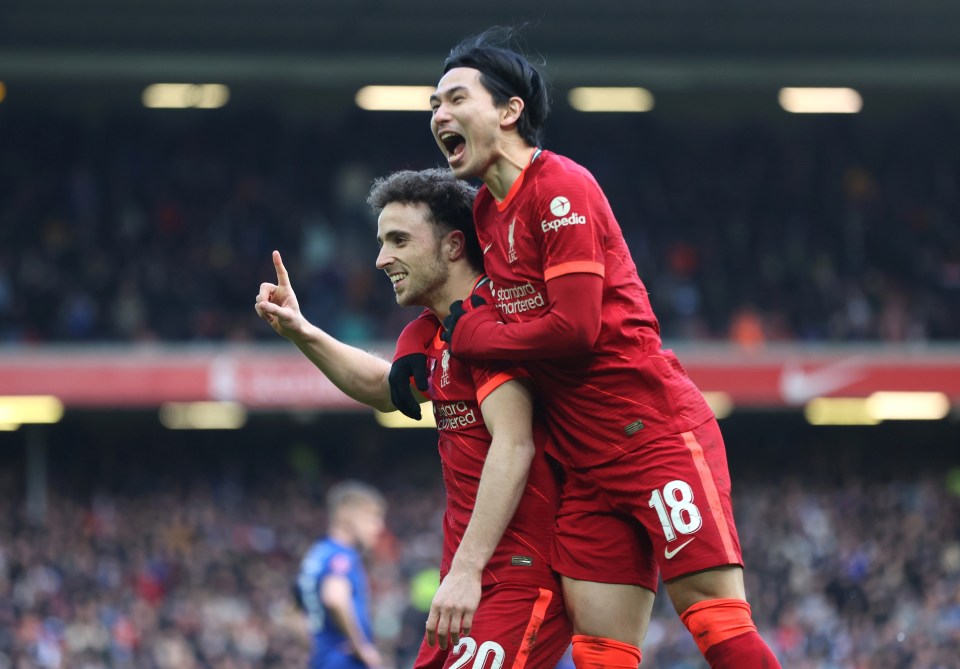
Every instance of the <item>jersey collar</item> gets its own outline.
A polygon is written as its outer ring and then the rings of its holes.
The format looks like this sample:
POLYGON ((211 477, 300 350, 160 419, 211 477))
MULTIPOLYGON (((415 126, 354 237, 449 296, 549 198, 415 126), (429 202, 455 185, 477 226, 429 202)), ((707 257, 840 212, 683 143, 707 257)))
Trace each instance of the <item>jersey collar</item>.
POLYGON ((503 200, 498 201, 494 198, 498 212, 504 211, 509 205, 519 191, 523 183, 525 175, 528 170, 543 153, 542 149, 537 148, 527 166, 525 166, 503 200))
POLYGON ((474 293, 481 287, 490 281, 490 277, 485 274, 480 274, 482 275, 478 276, 471 290, 471 294, 474 293))
MULTIPOLYGON (((439 350, 444 347, 445 343, 441 338, 441 334, 445 331, 442 323, 438 328, 432 344, 434 349, 439 350)), ((471 294, 476 293, 478 289, 491 281, 491 279, 485 274, 481 274, 476 279, 471 290, 471 294)))

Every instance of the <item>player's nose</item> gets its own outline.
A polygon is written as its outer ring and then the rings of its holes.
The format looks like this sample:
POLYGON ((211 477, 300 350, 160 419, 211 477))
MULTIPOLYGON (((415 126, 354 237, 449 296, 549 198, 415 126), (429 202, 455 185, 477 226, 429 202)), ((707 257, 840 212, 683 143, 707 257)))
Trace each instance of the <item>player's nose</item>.
POLYGON ((431 118, 431 125, 436 129, 441 125, 451 120, 448 106, 445 102, 438 105, 433 111, 431 118))
POLYGON ((393 263, 394 259, 392 255, 386 250, 386 247, 381 247, 376 260, 376 265, 377 269, 383 270, 393 263))

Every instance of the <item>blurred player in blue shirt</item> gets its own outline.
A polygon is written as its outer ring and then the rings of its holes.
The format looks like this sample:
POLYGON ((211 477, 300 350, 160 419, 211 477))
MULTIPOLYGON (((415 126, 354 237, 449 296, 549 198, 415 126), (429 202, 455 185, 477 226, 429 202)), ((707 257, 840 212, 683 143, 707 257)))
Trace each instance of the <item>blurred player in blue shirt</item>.
POLYGON ((372 548, 384 529, 385 502, 381 494, 369 485, 355 481, 345 481, 332 487, 327 495, 328 533, 308 550, 302 562, 297 584, 298 596, 307 614, 309 627, 315 643, 310 664, 311 669, 351 669, 380 668, 382 661, 373 639, 369 613, 369 597, 367 579, 360 552, 372 548))

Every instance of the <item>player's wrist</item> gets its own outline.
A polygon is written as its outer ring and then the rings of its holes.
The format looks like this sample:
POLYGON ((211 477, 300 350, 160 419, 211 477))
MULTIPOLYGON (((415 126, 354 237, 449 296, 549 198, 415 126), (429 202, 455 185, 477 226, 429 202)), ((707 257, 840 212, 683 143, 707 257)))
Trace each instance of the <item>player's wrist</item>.
POLYGON ((293 342, 298 345, 305 344, 310 344, 318 341, 322 335, 322 330, 312 324, 302 315, 298 314, 298 317, 291 322, 287 328, 287 337, 293 342))
POLYGON ((472 578, 480 578, 482 572, 486 565, 486 563, 477 558, 470 556, 461 556, 458 552, 451 563, 450 573, 454 573, 460 576, 472 578))

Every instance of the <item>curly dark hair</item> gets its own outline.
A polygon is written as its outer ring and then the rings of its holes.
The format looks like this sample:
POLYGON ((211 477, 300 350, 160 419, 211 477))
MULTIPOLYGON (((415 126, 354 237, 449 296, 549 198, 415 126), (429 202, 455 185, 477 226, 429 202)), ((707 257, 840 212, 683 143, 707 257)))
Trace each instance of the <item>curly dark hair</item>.
POLYGON ((473 223, 473 204, 477 190, 467 182, 457 179, 449 169, 433 168, 419 171, 401 170, 375 180, 367 199, 374 212, 379 214, 389 203, 396 202, 407 204, 425 204, 430 212, 431 221, 444 233, 457 230, 464 234, 467 259, 476 270, 483 271, 483 256, 473 223))
POLYGON ((480 82, 491 94, 497 106, 505 106, 511 97, 520 97, 524 102, 524 108, 517 123, 518 133, 531 146, 539 146, 550 107, 548 87, 540 72, 531 63, 528 57, 509 47, 517 34, 517 29, 506 27, 493 27, 477 35, 464 39, 452 49, 444 64, 444 74, 453 68, 464 67, 476 69, 481 73, 480 82))

